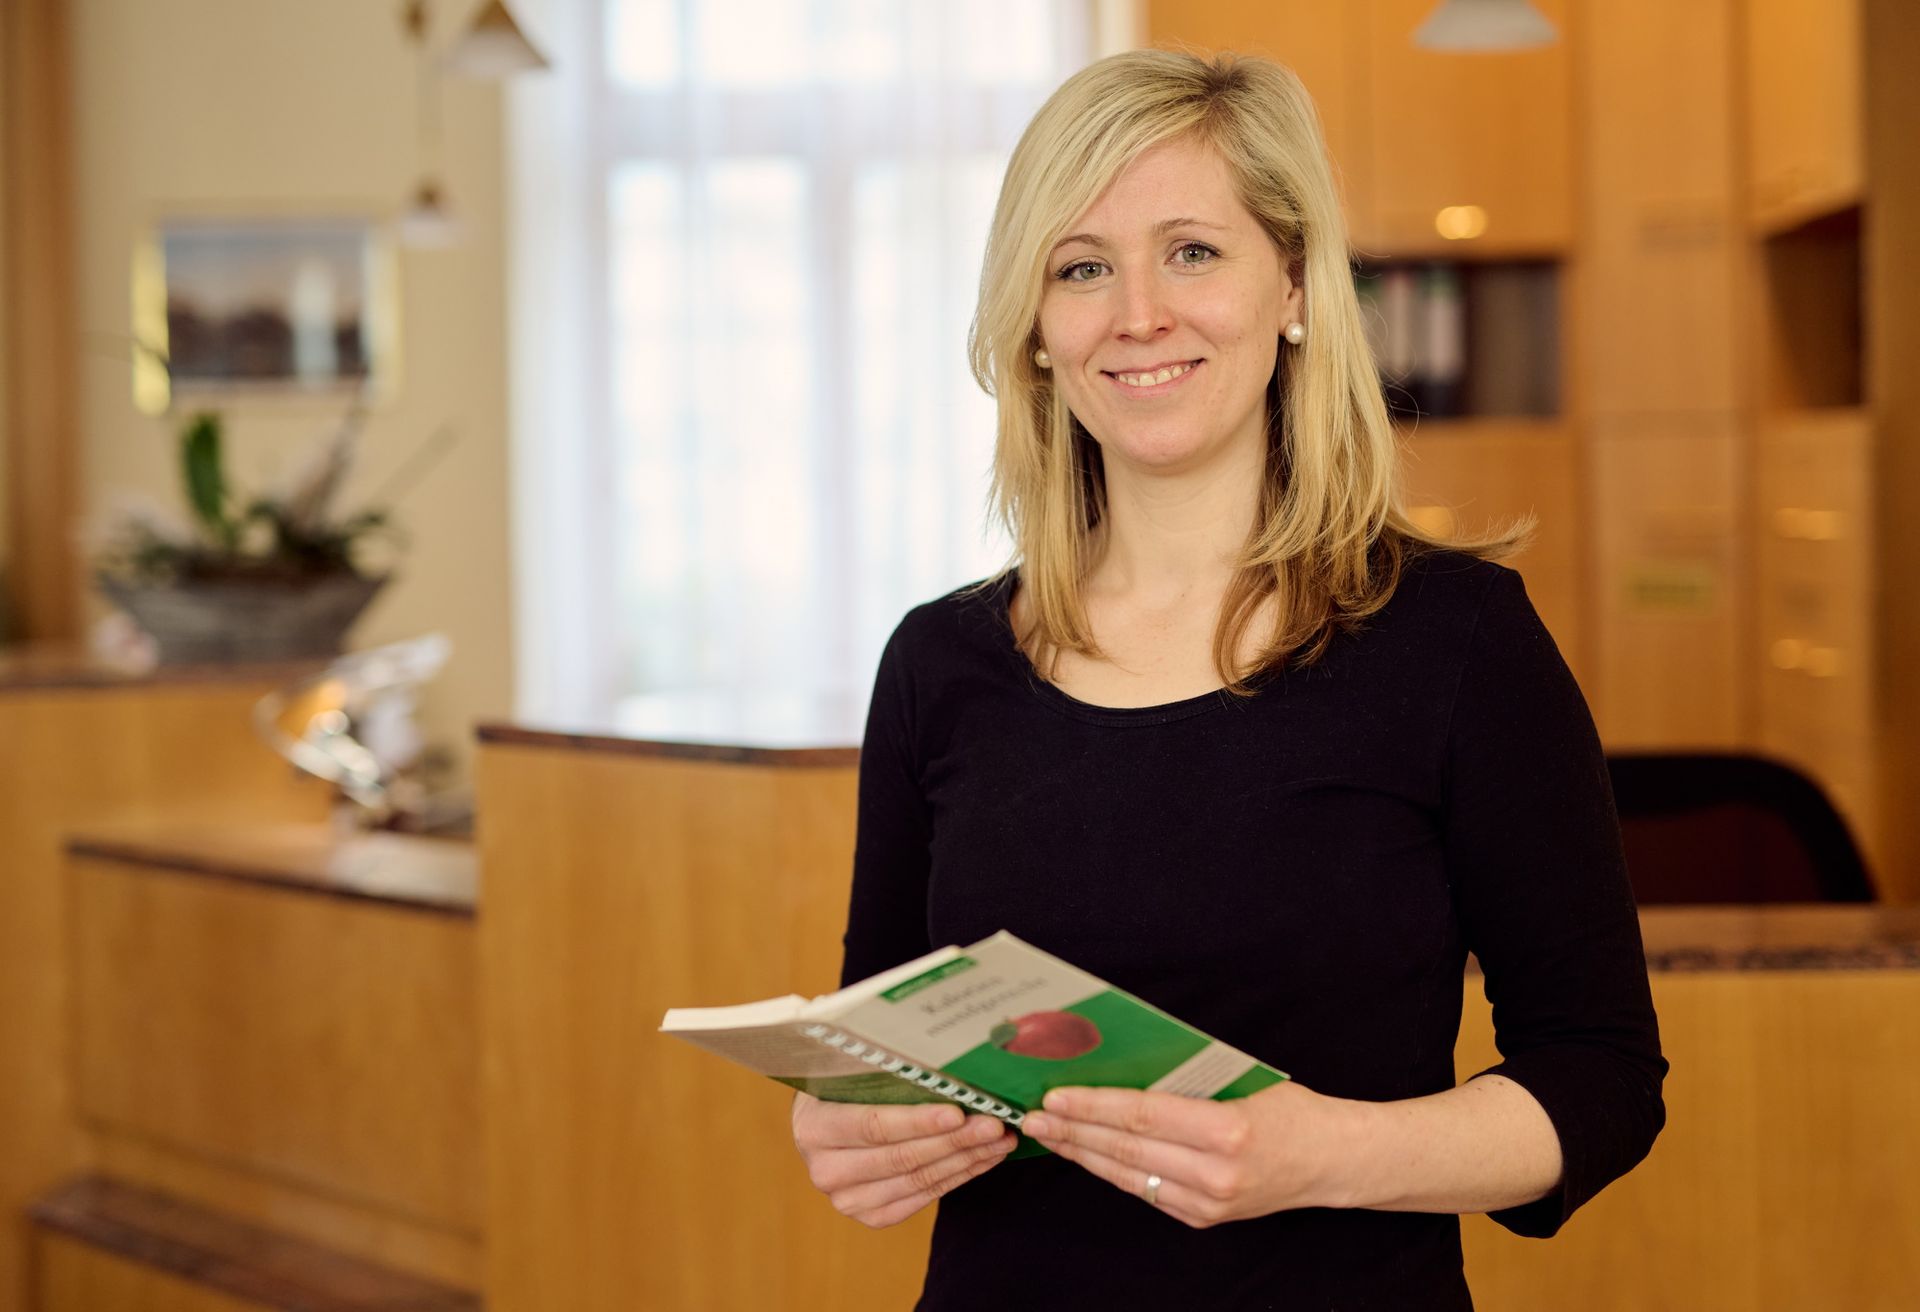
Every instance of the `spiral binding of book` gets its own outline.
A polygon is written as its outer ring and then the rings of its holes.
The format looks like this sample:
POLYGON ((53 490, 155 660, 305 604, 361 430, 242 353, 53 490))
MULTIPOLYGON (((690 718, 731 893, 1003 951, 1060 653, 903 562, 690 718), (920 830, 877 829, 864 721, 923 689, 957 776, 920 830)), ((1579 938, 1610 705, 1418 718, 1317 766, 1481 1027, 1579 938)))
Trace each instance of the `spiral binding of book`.
POLYGON ((1017 1128, 1024 1122, 1024 1112, 945 1076, 941 1072, 926 1070, 879 1048, 825 1025, 813 1024, 804 1028, 807 1035, 879 1069, 916 1084, 968 1107, 999 1118, 1017 1128))

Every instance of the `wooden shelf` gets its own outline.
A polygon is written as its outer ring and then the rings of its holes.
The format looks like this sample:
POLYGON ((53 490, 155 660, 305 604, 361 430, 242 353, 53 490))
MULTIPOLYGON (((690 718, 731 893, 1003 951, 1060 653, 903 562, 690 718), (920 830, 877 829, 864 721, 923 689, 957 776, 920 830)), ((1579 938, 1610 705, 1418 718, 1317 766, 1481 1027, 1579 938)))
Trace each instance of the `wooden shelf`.
POLYGON ((1856 205, 1771 236, 1759 243, 1762 409, 1769 411, 1858 407, 1864 400, 1865 339, 1862 264, 1862 210, 1856 205))
POLYGON ((1446 419, 1501 416, 1553 416, 1561 411, 1561 267, 1554 262, 1498 260, 1371 261, 1355 273, 1362 315, 1382 377, 1389 410, 1396 415, 1446 419))

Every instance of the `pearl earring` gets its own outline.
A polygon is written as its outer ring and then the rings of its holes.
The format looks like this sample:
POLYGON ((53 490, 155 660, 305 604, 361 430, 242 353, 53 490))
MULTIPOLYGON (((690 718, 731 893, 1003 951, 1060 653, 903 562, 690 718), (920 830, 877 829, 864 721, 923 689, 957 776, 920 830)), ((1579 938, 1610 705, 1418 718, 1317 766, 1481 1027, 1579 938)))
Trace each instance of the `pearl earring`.
POLYGON ((1303 341, 1306 334, 1305 324, 1296 321, 1289 324, 1283 334, 1289 343, 1297 346, 1303 341))
POLYGON ((1051 364, 1051 358, 1045 348, 1038 348, 1033 355, 1034 364, 1043 369, 1049 368, 1051 364))

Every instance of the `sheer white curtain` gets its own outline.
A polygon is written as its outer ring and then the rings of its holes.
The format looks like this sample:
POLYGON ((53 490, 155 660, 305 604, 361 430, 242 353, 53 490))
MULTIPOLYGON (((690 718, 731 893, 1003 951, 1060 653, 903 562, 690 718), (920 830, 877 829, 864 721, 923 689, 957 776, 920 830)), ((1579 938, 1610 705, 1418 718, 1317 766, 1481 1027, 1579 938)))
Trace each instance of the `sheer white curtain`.
POLYGON ((965 345, 987 223, 1006 157, 1033 109, 1067 74, 1128 36, 1126 7, 1082 0, 523 0, 525 24, 552 49, 556 71, 515 86, 511 108, 517 612, 520 716, 536 720, 602 719, 633 697, 661 691, 863 699, 885 635, 908 607, 994 570, 1008 547, 983 521, 993 412, 966 370, 965 345))

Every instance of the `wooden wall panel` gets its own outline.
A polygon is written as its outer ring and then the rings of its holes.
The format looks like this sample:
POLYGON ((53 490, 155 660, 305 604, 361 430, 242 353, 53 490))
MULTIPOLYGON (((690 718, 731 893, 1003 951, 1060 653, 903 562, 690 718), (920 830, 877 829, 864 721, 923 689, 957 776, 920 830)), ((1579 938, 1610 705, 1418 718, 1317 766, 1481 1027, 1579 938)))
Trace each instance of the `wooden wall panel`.
POLYGON ((100 1127, 213 1161, 235 1164, 334 1199, 476 1236, 482 1211, 481 1146, 473 920, 86 858, 72 860, 76 1098, 81 1115, 100 1127))
POLYGON ((488 1121, 489 1312, 628 1312, 629 1308, 792 1309, 911 1306, 923 1275, 931 1215, 875 1232, 841 1216, 810 1185, 790 1139, 790 1093, 655 1031, 668 1006, 723 1004, 836 987, 852 860, 855 770, 722 764, 482 742, 479 758, 479 840, 486 887, 481 927, 488 1121))
POLYGON ((5 208, 0 254, 5 292, 0 311, 7 321, 0 345, 8 353, 5 392, 0 394, 0 459, 7 463, 6 580, 18 632, 41 640, 78 637, 82 626, 81 563, 72 530, 81 508, 80 351, 83 337, 78 323, 70 45, 68 0, 8 0, 0 6, 0 130, 7 134, 0 155, 0 206, 5 208))

